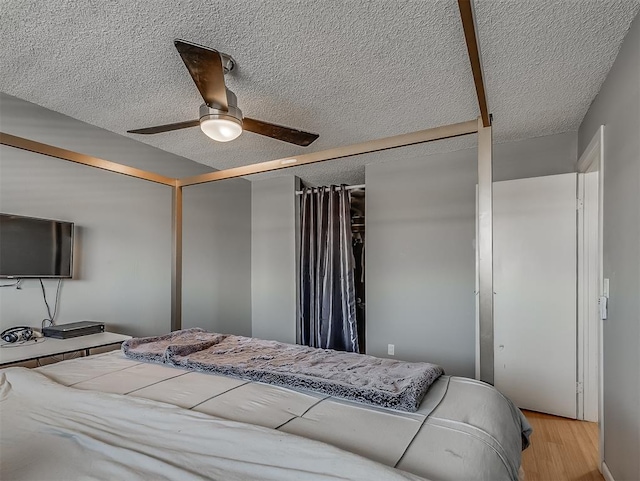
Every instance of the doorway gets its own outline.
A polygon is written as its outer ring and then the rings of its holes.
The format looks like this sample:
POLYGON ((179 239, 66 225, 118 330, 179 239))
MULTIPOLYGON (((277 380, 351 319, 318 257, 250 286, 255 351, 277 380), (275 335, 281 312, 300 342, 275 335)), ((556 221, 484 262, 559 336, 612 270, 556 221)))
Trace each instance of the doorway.
POLYGON ((352 244, 354 260, 354 280, 356 303, 356 314, 359 346, 360 354, 366 353, 366 309, 365 286, 365 188, 357 188, 350 191, 351 197, 351 218, 352 244))
POLYGON ((578 218, 578 357, 579 364, 578 382, 582 383, 578 395, 578 419, 587 421, 598 422, 600 467, 602 472, 604 457, 604 424, 603 377, 603 323, 606 318, 606 310, 608 299, 608 280, 603 277, 603 193, 604 171, 604 127, 602 124, 578 161, 578 189, 579 195, 578 218))
POLYGON ((313 347, 361 353, 365 353, 365 264, 364 185, 350 186, 343 184, 301 190, 300 225, 299 286, 298 291, 299 312, 298 323, 300 343, 313 347))
MULTIPOLYGON (((570 376, 571 366, 566 371, 566 413, 554 412, 560 415, 598 423, 600 464, 601 470, 604 450, 603 360, 602 353, 603 327, 608 299, 608 282, 603 277, 603 233, 604 127, 602 125, 579 160, 577 171, 573 188, 574 195, 573 220, 570 220, 569 201, 567 197, 565 224, 571 223, 574 227, 573 242, 576 247, 574 254, 568 254, 565 259, 575 258, 575 293, 572 298, 576 306, 573 343, 574 368, 573 381, 576 387, 572 395, 568 388, 572 382, 570 376)), ((500 271, 500 251, 505 240, 501 241, 500 226, 500 217, 517 206, 502 201, 505 212, 500 212, 501 190, 508 190, 508 184, 494 183, 494 224, 495 326, 496 386, 517 401, 519 391, 527 388, 531 380, 537 381, 536 376, 508 376, 522 359, 523 350, 516 357, 509 357, 508 348, 512 351, 514 346, 505 344, 499 338, 504 327, 511 331, 516 342, 529 342, 522 339, 541 316, 522 324, 524 330, 512 328, 521 320, 499 314, 503 306, 508 303, 504 296, 505 290, 513 289, 512 278, 507 278, 500 271), (512 383, 517 394, 510 394, 511 387, 504 387, 503 383, 512 383)), ((531 351, 535 364, 547 360, 548 356, 543 356, 543 347, 557 339, 557 329, 552 327, 536 348, 531 351)), ((553 268, 548 269, 547 276, 539 280, 535 287, 555 284, 559 281, 556 272, 559 264, 554 263, 553 268)), ((549 299, 536 295, 529 306, 538 311, 540 303, 547 303, 549 299)), ((526 189, 511 189, 511 196, 522 196, 526 189)), ((528 288, 519 288, 515 294, 529 296, 528 288)), ((555 413, 547 408, 531 407, 535 411, 555 413)), ((522 257, 515 251, 512 261, 521 262, 522 257)), ((532 238, 526 235, 519 247, 523 247, 532 238)), ((553 236, 557 234, 557 229, 548 229, 544 231, 553 236)), ((517 229, 511 229, 513 235, 517 236, 521 234, 517 229)), ((555 377, 558 370, 554 367, 551 371, 555 377)), ((537 201, 523 206, 537 206, 537 201)), ((537 250, 541 244, 537 243, 531 247, 537 250)), ((546 242, 549 236, 545 235, 540 241, 546 242)), ((515 219, 504 217, 505 222, 515 219)), ((564 343, 568 346, 570 342, 568 338, 564 343)), ((532 227, 523 224, 523 229, 532 227)))

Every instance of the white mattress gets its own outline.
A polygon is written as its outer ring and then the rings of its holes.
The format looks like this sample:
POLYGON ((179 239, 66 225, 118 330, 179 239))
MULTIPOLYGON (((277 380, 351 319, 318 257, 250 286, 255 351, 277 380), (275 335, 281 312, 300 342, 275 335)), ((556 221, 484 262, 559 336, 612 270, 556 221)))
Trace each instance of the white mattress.
POLYGON ((221 418, 275 429, 332 445, 381 463, 433 480, 517 480, 520 463, 522 425, 519 411, 493 387, 470 379, 445 376, 440 377, 429 390, 418 411, 411 413, 372 407, 311 392, 301 392, 254 382, 214 375, 187 371, 162 365, 142 363, 125 358, 118 350, 109 353, 66 361, 42 367, 37 370, 60 384, 80 389, 121 394, 160 401, 221 418))

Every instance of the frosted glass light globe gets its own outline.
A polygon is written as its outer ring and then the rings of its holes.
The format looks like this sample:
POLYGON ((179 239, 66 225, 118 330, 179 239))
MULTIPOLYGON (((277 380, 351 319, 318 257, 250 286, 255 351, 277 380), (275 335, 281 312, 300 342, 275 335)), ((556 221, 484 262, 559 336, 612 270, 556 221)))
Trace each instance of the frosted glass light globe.
POLYGON ((226 142, 236 139, 242 132, 242 126, 241 122, 234 119, 226 118, 209 118, 201 120, 200 125, 201 129, 206 135, 214 140, 221 142, 226 142))

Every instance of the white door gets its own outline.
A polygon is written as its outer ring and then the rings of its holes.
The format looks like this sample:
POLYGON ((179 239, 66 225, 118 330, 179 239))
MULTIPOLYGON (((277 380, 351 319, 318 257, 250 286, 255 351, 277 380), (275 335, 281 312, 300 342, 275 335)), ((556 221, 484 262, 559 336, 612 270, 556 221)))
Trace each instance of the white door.
POLYGON ((495 386, 522 408, 576 419, 577 341, 577 228, 576 199, 577 174, 574 173, 494 183, 494 300, 495 386))

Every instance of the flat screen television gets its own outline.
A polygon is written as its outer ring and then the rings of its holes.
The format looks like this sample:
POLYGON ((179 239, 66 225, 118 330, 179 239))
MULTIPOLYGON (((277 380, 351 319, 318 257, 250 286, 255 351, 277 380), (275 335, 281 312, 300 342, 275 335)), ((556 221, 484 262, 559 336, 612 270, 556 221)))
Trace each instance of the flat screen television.
POLYGON ((70 222, 27 217, 10 214, 0 214, 0 278, 73 278, 73 250, 74 224, 70 222))

